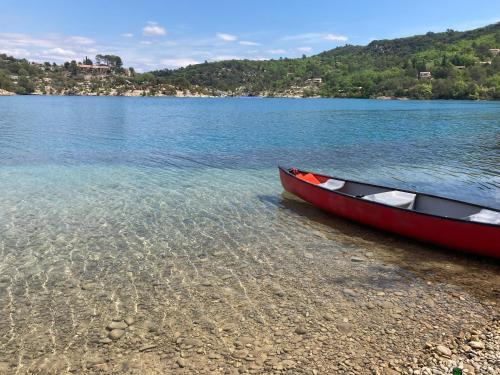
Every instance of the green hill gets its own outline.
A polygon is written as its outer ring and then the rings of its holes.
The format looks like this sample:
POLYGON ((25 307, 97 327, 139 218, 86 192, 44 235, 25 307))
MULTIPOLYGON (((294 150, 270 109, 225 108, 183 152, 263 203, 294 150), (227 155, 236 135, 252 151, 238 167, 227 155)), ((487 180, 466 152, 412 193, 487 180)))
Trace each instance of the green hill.
POLYGON ((224 96, 229 95, 355 97, 363 98, 378 97, 403 97, 425 99, 437 98, 456 99, 500 99, 500 22, 485 27, 463 32, 450 30, 440 33, 434 33, 390 40, 376 40, 365 46, 346 45, 309 57, 261 61, 243 60, 232 60, 192 65, 176 70, 160 70, 136 75, 133 69, 123 69, 120 57, 112 55, 96 55, 96 61, 100 64, 91 66, 92 61, 88 59, 81 63, 74 61, 59 65, 51 63, 34 63, 0 54, 0 89, 22 94, 91 95, 202 95, 224 96))
POLYGON ((157 77, 161 77, 174 84, 185 87, 193 85, 236 94, 250 94, 285 95, 289 94, 316 95, 331 97, 361 97, 388 96, 422 98, 455 98, 459 99, 500 98, 500 56, 493 50, 500 48, 500 23, 466 32, 447 31, 391 40, 376 40, 365 46, 343 46, 309 57, 263 61, 235 60, 201 64, 175 70, 165 70, 153 72, 157 77), (419 72, 431 72, 431 78, 419 78, 419 72))

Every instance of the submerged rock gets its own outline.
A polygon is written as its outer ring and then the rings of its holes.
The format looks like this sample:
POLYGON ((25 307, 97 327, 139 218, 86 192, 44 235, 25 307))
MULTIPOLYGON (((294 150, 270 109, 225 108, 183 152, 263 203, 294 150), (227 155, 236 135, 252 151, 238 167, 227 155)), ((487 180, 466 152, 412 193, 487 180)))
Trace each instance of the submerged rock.
POLYGON ((117 322, 118 321, 113 321, 109 323, 107 327, 108 330, 116 330, 114 329, 122 330, 126 329, 128 326, 128 324, 123 321, 117 322))
POLYGON ((308 331, 306 327, 304 326, 300 326, 295 329, 295 333, 300 334, 298 335, 303 335, 307 333, 308 331))
POLYGON ((132 317, 126 317, 124 321, 128 326, 133 325, 135 322, 134 318, 132 317))
POLYGON ((355 290, 347 288, 345 288, 341 291, 346 295, 352 297, 357 297, 358 294, 357 293, 355 290))
POLYGON ((109 332, 108 337, 113 340, 117 340, 121 338, 125 333, 125 330, 119 329, 114 329, 109 332))

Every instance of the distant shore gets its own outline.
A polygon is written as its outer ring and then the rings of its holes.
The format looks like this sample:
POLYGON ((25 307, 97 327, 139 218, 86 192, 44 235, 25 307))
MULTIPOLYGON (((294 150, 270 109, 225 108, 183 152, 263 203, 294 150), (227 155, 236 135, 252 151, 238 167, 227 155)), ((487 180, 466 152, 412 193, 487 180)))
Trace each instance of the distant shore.
MULTIPOLYGON (((185 92, 180 92, 174 95, 168 95, 160 93, 150 94, 148 93, 144 94, 142 90, 135 90, 121 94, 113 93, 108 94, 92 93, 70 94, 52 94, 34 93, 25 95, 21 95, 1 89, 0 90, 0 96, 48 96, 60 97, 64 96, 68 97, 72 96, 83 97, 154 97, 187 98, 257 98, 268 99, 272 98, 305 99, 355 99, 388 100, 396 100, 400 101, 415 100, 465 100, 463 99, 421 99, 405 97, 387 96, 376 96, 368 98, 352 97, 336 97, 314 96, 286 95, 272 94, 274 95, 234 95, 230 94, 222 95, 210 95, 198 93, 185 92)), ((490 99, 487 101, 499 101, 495 99, 490 99)), ((476 99, 475 101, 482 101, 485 99, 476 99)))

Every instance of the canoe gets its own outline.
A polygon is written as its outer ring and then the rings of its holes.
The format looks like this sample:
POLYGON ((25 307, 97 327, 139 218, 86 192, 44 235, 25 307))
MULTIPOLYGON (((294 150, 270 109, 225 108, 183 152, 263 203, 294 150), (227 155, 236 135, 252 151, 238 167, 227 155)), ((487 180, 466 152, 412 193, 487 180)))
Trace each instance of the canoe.
POLYGON ((281 182, 285 190, 329 213, 383 230, 395 233, 421 241, 478 255, 500 258, 500 210, 442 197, 355 181, 304 171, 279 167, 281 182))

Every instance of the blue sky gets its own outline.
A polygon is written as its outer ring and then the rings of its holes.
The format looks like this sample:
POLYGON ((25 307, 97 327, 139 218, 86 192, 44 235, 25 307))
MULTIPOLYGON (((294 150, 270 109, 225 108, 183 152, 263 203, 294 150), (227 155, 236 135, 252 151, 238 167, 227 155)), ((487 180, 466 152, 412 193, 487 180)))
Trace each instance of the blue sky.
POLYGON ((402 37, 432 31, 443 31, 449 28, 465 30, 500 21, 500 0, 450 1, 388 1, 265 0, 239 1, 235 0, 177 1, 86 0, 82 1, 30 0, 2 0, 0 16, 0 52, 37 61, 55 61, 80 60, 86 55, 92 58, 98 53, 120 55, 126 65, 144 71, 166 67, 173 68, 199 62, 237 58, 264 59, 310 55, 345 44, 366 44, 375 39, 402 37))

